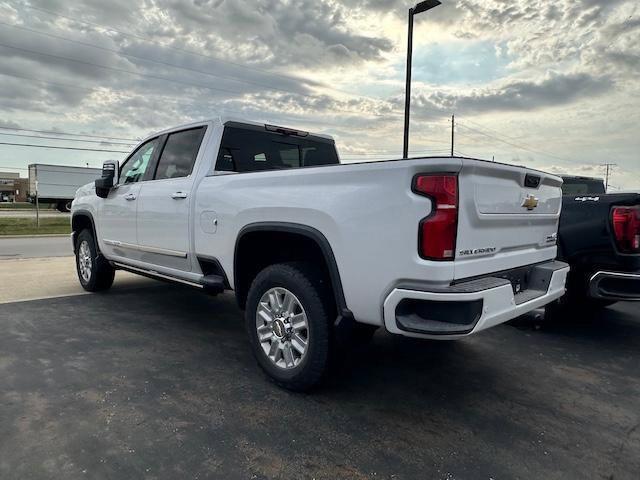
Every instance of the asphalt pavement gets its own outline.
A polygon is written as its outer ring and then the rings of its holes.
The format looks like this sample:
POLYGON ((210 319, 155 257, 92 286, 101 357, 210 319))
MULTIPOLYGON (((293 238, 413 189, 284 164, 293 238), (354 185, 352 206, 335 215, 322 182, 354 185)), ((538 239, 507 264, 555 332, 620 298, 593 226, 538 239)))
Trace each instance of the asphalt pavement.
POLYGON ((65 235, 61 236, 37 236, 10 237, 4 238, 0 236, 0 260, 12 258, 26 258, 55 257, 72 256, 73 254, 70 236, 65 235))
POLYGON ((342 357, 325 386, 310 394, 294 394, 276 387, 261 373, 250 354, 242 324, 242 315, 230 293, 213 298, 180 286, 153 283, 149 287, 74 297, 5 304, 0 307, 0 479, 93 478, 355 479, 583 479, 587 478, 636 479, 640 470, 640 316, 637 304, 621 304, 588 317, 575 315, 552 320, 522 319, 456 342, 415 341, 378 332, 371 343, 342 357))

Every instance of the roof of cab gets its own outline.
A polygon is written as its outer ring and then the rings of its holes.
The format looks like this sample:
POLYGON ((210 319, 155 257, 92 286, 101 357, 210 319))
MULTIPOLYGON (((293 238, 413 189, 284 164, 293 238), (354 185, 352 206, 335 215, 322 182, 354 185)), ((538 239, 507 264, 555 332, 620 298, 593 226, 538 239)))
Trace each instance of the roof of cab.
MULTIPOLYGON (((225 125, 230 122, 263 127, 267 125, 275 125, 273 124, 267 124, 244 119, 239 117, 227 116, 220 116, 215 118, 198 121, 171 127, 158 132, 155 132, 145 137, 140 143, 147 141, 147 140, 157 136, 176 131, 206 125, 214 125, 212 124, 225 125)), ((312 136, 324 138, 331 140, 335 139, 330 135, 308 132, 312 136)), ((277 125, 286 128, 294 129, 293 127, 289 127, 282 125, 277 125)))

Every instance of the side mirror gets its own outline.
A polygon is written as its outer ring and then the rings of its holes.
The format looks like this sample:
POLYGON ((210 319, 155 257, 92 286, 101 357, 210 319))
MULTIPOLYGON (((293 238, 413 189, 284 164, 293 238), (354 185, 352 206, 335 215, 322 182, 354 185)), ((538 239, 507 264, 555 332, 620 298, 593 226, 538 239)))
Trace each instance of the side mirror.
POLYGON ((107 198, 109 192, 114 186, 118 184, 119 178, 119 161, 108 161, 103 164, 102 177, 95 181, 96 195, 102 198, 107 198))

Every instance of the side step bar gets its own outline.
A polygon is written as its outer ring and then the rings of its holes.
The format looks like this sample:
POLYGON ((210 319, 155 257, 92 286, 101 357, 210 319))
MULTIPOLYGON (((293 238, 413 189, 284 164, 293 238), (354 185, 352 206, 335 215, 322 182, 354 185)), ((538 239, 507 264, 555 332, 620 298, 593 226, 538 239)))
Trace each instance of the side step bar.
POLYGON ((183 284, 192 287, 202 289, 207 293, 214 295, 221 293, 225 290, 225 282, 223 277, 218 275, 208 275, 203 277, 200 283, 186 280, 161 273, 156 271, 139 268, 117 262, 113 262, 114 266, 119 269, 151 278, 164 281, 183 284))

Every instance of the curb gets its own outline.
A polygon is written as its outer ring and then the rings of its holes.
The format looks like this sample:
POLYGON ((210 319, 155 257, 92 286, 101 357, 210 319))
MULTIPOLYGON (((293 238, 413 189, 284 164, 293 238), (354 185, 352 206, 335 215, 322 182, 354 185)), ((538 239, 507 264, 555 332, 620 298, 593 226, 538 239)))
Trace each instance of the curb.
POLYGON ((38 238, 69 238, 71 235, 71 233, 67 234, 49 234, 17 235, 0 235, 0 240, 5 239, 15 239, 38 238))

